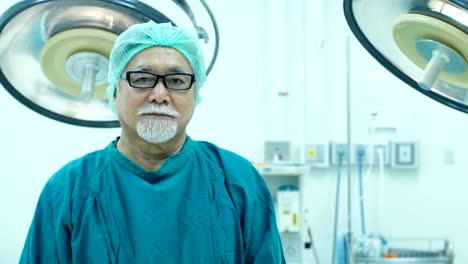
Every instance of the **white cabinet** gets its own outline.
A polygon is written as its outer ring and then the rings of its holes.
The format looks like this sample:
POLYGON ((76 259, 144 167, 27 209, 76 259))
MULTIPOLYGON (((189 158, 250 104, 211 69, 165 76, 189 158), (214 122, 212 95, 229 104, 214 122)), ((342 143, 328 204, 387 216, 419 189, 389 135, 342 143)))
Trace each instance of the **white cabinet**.
POLYGON ((275 202, 276 208, 278 228, 280 231, 285 257, 288 264, 298 263, 302 263, 304 247, 303 231, 304 227, 302 223, 302 190, 301 186, 303 176, 307 173, 308 167, 304 166, 286 165, 267 165, 263 166, 256 166, 269 188, 275 202), (289 193, 289 186, 294 186, 296 190, 292 190, 295 194, 289 193), (287 190, 279 193, 280 188, 286 186, 287 190), (299 197, 295 196, 299 190, 299 197))

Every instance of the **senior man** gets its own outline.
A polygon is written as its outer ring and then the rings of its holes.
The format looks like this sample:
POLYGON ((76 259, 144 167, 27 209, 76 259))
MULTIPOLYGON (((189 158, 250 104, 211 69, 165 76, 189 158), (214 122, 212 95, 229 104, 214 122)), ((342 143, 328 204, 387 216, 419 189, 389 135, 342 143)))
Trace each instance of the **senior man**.
POLYGON ((88 154, 67 164, 52 176, 41 193, 19 263, 266 263, 285 263, 275 219, 274 205, 266 184, 253 166, 244 158, 207 142, 193 140, 186 134, 186 128, 200 99, 199 91, 206 77, 203 55, 197 38, 185 30, 167 23, 159 24, 150 22, 132 26, 118 37, 110 57, 108 79, 109 83, 108 96, 110 108, 117 114, 121 124, 121 135, 105 148, 88 154))

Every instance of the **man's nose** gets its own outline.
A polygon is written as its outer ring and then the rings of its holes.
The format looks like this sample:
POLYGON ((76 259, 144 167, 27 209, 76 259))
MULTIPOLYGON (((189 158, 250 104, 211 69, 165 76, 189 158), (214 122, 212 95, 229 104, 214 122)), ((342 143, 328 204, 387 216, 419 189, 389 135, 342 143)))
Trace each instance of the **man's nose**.
POLYGON ((167 88, 165 87, 164 82, 162 78, 159 78, 159 80, 157 80, 155 87, 152 88, 150 92, 148 99, 151 102, 163 103, 169 101, 169 92, 167 88))

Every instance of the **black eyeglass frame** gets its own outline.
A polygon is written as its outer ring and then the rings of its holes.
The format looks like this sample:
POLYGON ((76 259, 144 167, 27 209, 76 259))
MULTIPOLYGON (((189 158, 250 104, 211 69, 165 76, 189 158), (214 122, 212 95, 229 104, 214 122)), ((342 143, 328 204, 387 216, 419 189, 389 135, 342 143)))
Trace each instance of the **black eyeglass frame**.
POLYGON ((126 71, 128 72, 123 72, 120 78, 126 80, 131 87, 139 89, 151 89, 155 87, 160 79, 162 79, 163 83, 166 88, 167 89, 175 91, 182 91, 191 89, 193 84, 195 81, 195 76, 194 74, 184 73, 173 73, 162 75, 155 74, 150 72, 142 71, 126 71), (140 73, 152 75, 156 77, 156 78, 153 85, 152 86, 144 87, 140 87, 132 85, 130 81, 130 75, 134 73, 140 73), (187 88, 179 89, 172 88, 168 87, 167 83, 166 82, 166 77, 169 76, 173 76, 176 75, 180 75, 192 77, 190 79, 190 84, 187 88))

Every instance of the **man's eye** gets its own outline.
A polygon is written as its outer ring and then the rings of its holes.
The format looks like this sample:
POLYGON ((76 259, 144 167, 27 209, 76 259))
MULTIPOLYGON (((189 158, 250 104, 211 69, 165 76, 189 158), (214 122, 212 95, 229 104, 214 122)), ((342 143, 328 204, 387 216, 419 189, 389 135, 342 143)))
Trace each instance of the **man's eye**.
POLYGON ((135 82, 140 83, 145 82, 149 82, 153 81, 154 78, 143 77, 140 77, 136 78, 132 81, 135 82))
POLYGON ((179 78, 171 78, 167 80, 169 83, 174 84, 184 84, 185 82, 183 79, 179 78))

